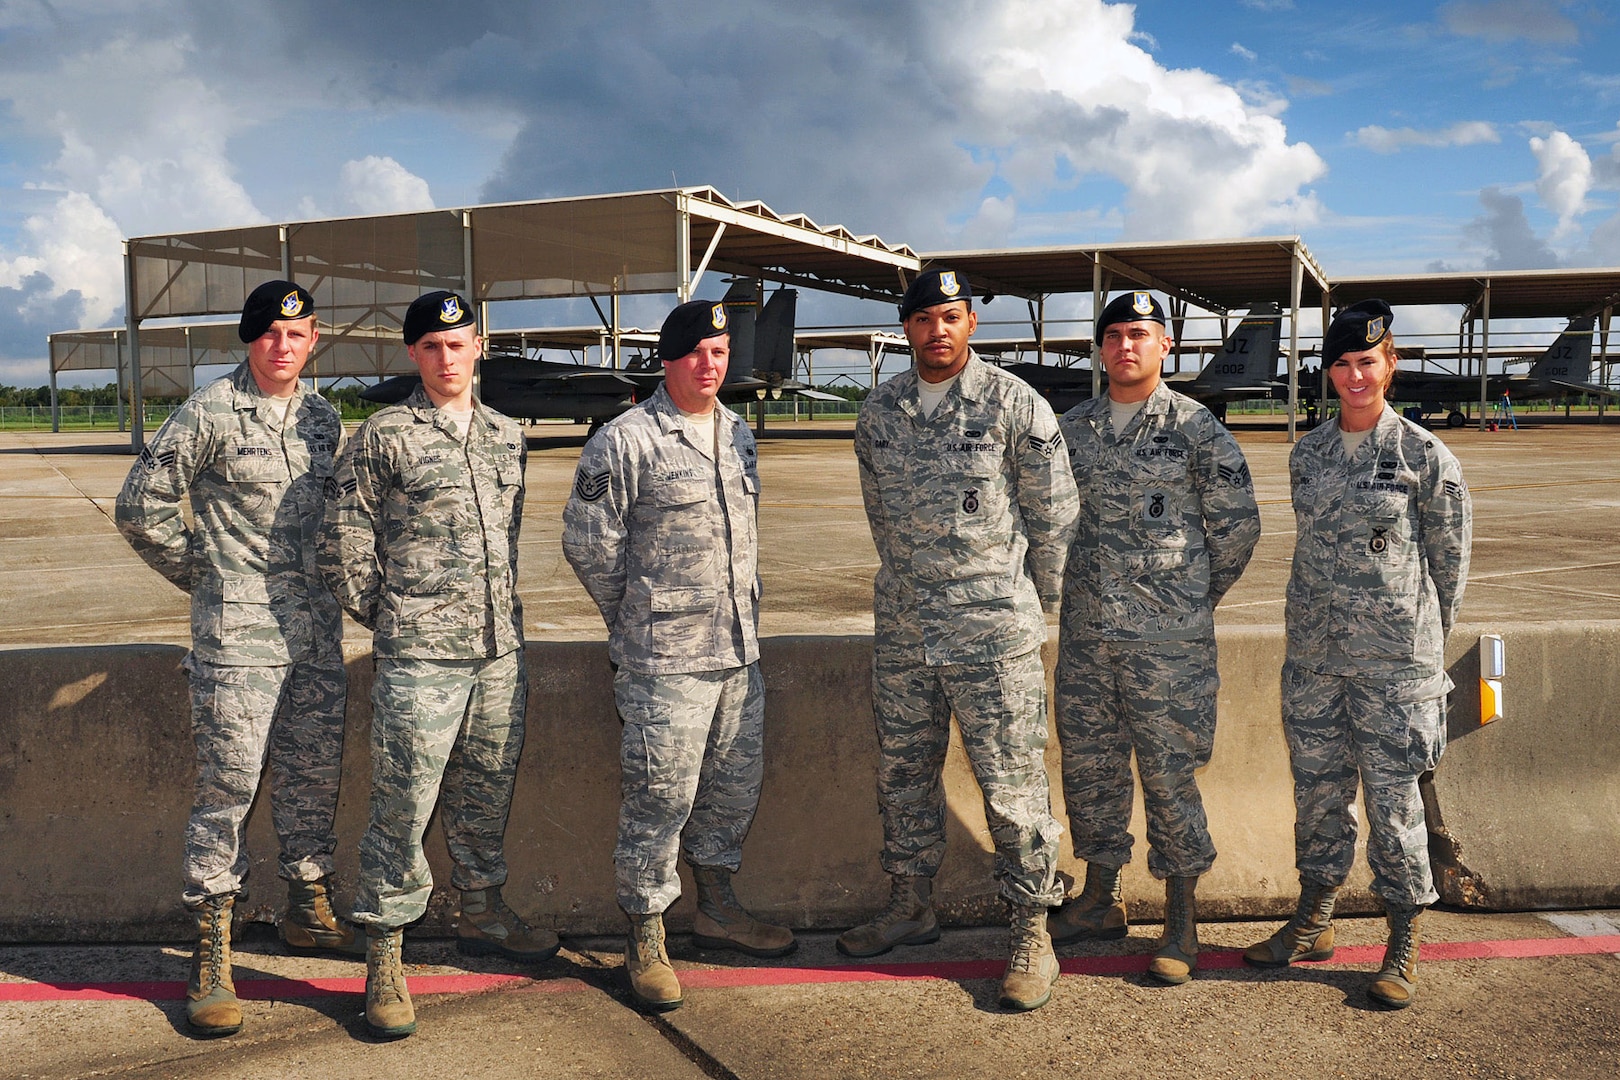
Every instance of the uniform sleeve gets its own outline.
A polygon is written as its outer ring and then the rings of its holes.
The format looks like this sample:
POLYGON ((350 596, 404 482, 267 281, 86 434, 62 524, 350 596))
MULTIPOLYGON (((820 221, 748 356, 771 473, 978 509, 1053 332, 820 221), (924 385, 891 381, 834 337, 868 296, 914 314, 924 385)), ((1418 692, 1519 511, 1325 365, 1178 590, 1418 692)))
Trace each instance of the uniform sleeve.
POLYGON ((1471 554, 1472 526, 1471 496, 1462 477, 1460 466, 1451 454, 1440 455, 1424 489, 1419 513, 1423 556, 1437 592, 1442 628, 1448 634, 1454 624, 1465 589, 1471 554))
POLYGON ((562 545, 565 557, 596 604, 609 630, 616 626, 627 578, 628 517, 637 494, 638 478, 626 456, 615 451, 613 433, 605 430, 588 441, 577 467, 574 483, 563 513, 562 545))
POLYGON ((854 449, 857 459, 858 473, 869 529, 881 563, 885 566, 893 566, 890 544, 891 527, 882 501, 872 457, 873 449, 872 422, 864 404, 855 426, 854 449))
POLYGON ((510 562, 511 582, 517 582, 519 555, 519 542, 526 492, 527 444, 523 431, 519 428, 517 434, 519 450, 519 487, 515 497, 513 513, 509 525, 509 538, 508 547, 510 562))
POLYGON ((1212 606, 1217 605, 1243 573, 1258 541, 1261 529, 1250 470, 1240 448, 1228 430, 1211 418, 1212 437, 1201 441, 1195 477, 1210 569, 1209 595, 1212 606))
POLYGON ((391 470, 375 429, 365 424, 344 448, 335 465, 333 477, 328 481, 323 521, 317 544, 317 563, 325 581, 339 603, 362 625, 373 630, 381 597, 382 569, 378 556, 381 525, 381 496, 386 492, 391 470))
POLYGON ((1011 446, 1016 466, 1015 484, 1017 500, 1029 546, 1025 563, 1047 613, 1059 611, 1067 553, 1078 526, 1079 498, 1063 436, 1049 403, 1030 393, 1022 431, 1014 433, 1011 446))
POLYGON ((192 591, 194 564, 191 554, 192 534, 182 514, 182 503, 196 477, 214 458, 216 451, 213 427, 206 414, 189 401, 176 411, 140 453, 120 491, 115 504, 115 524, 140 557, 184 592, 192 591))

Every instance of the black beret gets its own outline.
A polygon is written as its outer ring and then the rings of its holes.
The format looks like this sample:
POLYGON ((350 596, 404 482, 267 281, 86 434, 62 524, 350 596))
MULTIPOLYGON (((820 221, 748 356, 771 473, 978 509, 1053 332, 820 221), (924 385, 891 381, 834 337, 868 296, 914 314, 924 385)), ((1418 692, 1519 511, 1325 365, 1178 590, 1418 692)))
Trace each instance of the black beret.
POLYGON ((1324 335, 1323 346, 1323 364, 1331 364, 1346 353, 1364 351, 1375 347, 1389 335, 1393 319, 1393 311, 1387 303, 1378 299, 1368 299, 1346 307, 1335 314, 1324 335))
POLYGON ((932 269, 923 272, 911 282, 899 304, 899 319, 903 323, 913 311, 956 301, 966 301, 971 309, 972 290, 966 279, 953 270, 943 269, 932 269))
POLYGON ((407 310, 403 325, 403 339, 406 346, 413 345, 427 333, 452 329, 475 323, 476 319, 472 308, 456 293, 443 290, 438 290, 421 295, 412 302, 407 310))
POLYGON ((1095 324, 1094 335, 1100 339, 1105 329, 1112 324, 1144 321, 1165 324, 1166 318, 1163 309, 1151 293, 1144 291, 1133 291, 1121 294, 1105 306, 1095 324))
POLYGON ((673 309, 662 324, 658 345, 657 356, 660 361, 677 360, 693 352, 702 340, 729 332, 729 322, 724 302, 708 300, 694 300, 682 304, 673 309))
POLYGON ((265 333, 274 321, 300 319, 315 316, 315 301, 311 294, 293 282, 282 280, 273 280, 261 284, 250 293, 244 305, 239 325, 239 338, 244 343, 250 343, 265 333))

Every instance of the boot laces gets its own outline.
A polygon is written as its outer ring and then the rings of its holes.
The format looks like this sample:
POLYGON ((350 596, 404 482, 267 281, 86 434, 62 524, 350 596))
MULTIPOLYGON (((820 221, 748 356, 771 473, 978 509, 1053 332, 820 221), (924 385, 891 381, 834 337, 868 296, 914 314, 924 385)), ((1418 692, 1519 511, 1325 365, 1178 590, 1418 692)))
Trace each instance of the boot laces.
POLYGON ((221 976, 225 961, 225 943, 222 929, 226 926, 229 915, 225 903, 219 899, 211 899, 205 902, 208 912, 208 954, 199 976, 199 989, 210 992, 221 984, 221 976))
POLYGON ((384 934, 378 941, 378 968, 376 976, 376 989, 378 999, 390 998, 394 1000, 403 1000, 399 985, 403 978, 402 958, 399 948, 399 940, 392 934, 384 934))
POLYGON ((1039 914, 1018 912, 1014 916, 1011 928, 1011 953, 1010 968, 1022 972, 1037 972, 1045 951, 1036 924, 1039 914))
POLYGON ((892 886, 889 904, 877 917, 874 921, 879 926, 888 927, 903 921, 909 921, 915 917, 920 906, 919 900, 911 886, 903 880, 896 880, 892 886))
POLYGON ((1393 970, 1404 977, 1411 965, 1416 944, 1415 919, 1408 919, 1403 921, 1397 921, 1388 946, 1384 970, 1393 970))
POLYGON ((638 921, 635 928, 635 939, 638 951, 645 963, 664 959, 664 944, 665 936, 661 919, 656 917, 648 917, 638 921))

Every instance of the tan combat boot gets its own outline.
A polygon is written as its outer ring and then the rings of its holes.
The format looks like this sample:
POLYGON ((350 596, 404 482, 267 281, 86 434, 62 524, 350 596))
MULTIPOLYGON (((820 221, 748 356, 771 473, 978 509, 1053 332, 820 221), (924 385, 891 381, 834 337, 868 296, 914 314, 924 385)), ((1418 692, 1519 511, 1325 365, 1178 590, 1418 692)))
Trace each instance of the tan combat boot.
POLYGON ((330 904, 330 888, 325 878, 314 881, 288 881, 288 909, 280 925, 280 935, 289 953, 302 956, 331 953, 352 957, 362 957, 367 953, 363 935, 357 935, 352 927, 337 917, 330 904))
POLYGON ((836 949, 845 955, 856 958, 866 958, 886 953, 897 944, 916 945, 937 942, 940 937, 938 922, 931 904, 931 878, 896 876, 891 877, 891 899, 887 907, 871 921, 847 931, 836 939, 836 949))
POLYGON ((704 949, 734 949, 752 957, 773 958, 787 955, 796 949, 797 943, 789 928, 763 922, 755 918, 742 907, 732 888, 732 871, 724 867, 707 867, 694 865, 692 869, 697 888, 697 912, 694 923, 693 943, 704 949))
POLYGON ((1337 888, 1303 880, 1296 913, 1282 928, 1266 939, 1250 946, 1243 954, 1245 962, 1258 967, 1283 967, 1298 961, 1327 960, 1334 955, 1334 937, 1332 915, 1338 892, 1337 888))
POLYGON ((1189 981, 1196 966, 1199 949, 1195 893, 1198 877, 1171 877, 1166 879, 1166 916, 1164 932, 1147 973, 1162 984, 1180 985, 1189 981))
POLYGON ((198 936, 192 960, 186 1003, 187 1022, 194 1033, 208 1037, 228 1036, 237 1033, 242 1025, 242 1013, 231 976, 231 924, 235 895, 226 894, 210 897, 193 909, 198 936))
POLYGON ((1054 944, 1067 944, 1081 940, 1117 940, 1125 937, 1128 929, 1127 912, 1122 899, 1121 868, 1087 862, 1085 886, 1079 894, 1063 903, 1048 919, 1048 929, 1054 944))
POLYGON ((1012 910, 1011 925, 1011 958, 1001 986, 1000 1003, 1003 1007, 1019 1012, 1037 1010, 1050 1000, 1052 989, 1059 980, 1060 969, 1047 928, 1047 912, 1045 906, 1027 906, 1015 905, 1012 910))
POLYGON ((483 889, 462 891, 460 911, 456 926, 458 951, 473 956, 497 954, 519 962, 538 963, 550 959, 560 950, 560 940, 554 932, 530 926, 503 902, 499 885, 483 889))
POLYGON ((632 995, 639 1004, 654 1011, 671 1011, 681 1006, 684 1000, 682 990, 666 950, 664 925, 660 913, 630 914, 631 931, 627 938, 625 965, 632 995))
POLYGON ((403 969, 402 956, 403 931, 398 928, 387 929, 368 925, 367 937, 366 1022, 372 1034, 381 1038, 398 1038, 413 1034, 417 1027, 414 1010, 403 969))
POLYGON ((1415 995, 1415 969, 1419 954, 1419 931, 1418 922, 1423 908, 1394 909, 1390 908, 1387 916, 1390 933, 1382 966, 1368 990, 1369 996, 1374 1000, 1392 1009, 1403 1009, 1410 1005, 1415 995))

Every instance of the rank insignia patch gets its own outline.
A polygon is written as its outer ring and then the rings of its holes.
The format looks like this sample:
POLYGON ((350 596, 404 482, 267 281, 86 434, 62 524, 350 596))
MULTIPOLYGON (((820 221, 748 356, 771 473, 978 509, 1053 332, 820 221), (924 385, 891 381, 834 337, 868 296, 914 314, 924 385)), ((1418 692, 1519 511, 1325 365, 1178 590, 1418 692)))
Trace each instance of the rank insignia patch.
POLYGON ((576 475, 574 489, 579 498, 587 502, 597 502, 605 495, 609 488, 610 472, 605 470, 600 472, 588 474, 582 471, 576 475))

